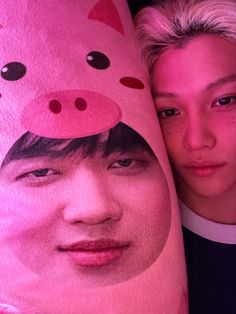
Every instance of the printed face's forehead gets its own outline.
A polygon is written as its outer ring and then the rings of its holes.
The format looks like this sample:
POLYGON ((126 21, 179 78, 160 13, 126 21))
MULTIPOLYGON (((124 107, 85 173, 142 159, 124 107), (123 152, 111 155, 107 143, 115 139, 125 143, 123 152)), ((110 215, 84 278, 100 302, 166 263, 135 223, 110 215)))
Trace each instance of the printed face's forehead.
POLYGON ((137 150, 141 151, 145 151, 150 154, 153 154, 152 150, 145 140, 136 132, 124 124, 121 123, 109 131, 101 134, 83 138, 73 139, 52 139, 40 137, 28 132, 26 133, 15 143, 6 156, 2 164, 3 167, 13 160, 41 157, 62 158, 78 153, 83 157, 81 158, 92 157, 97 153, 98 153, 104 157, 108 156, 114 152, 129 152, 137 150))

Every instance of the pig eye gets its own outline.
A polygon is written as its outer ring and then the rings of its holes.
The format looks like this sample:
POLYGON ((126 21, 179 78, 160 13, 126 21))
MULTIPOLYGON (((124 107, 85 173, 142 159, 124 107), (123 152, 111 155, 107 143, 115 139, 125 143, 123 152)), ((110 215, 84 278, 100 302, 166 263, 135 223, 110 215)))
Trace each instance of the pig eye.
POLYGON ((86 58, 87 59, 87 63, 94 68, 101 70, 103 70, 109 67, 110 66, 110 62, 107 56, 104 54, 100 52, 96 51, 93 51, 89 53, 86 58))
POLYGON ((24 76, 26 72, 26 68, 25 65, 19 62, 11 62, 4 65, 1 70, 1 75, 3 79, 10 81, 15 81, 20 79, 24 76))

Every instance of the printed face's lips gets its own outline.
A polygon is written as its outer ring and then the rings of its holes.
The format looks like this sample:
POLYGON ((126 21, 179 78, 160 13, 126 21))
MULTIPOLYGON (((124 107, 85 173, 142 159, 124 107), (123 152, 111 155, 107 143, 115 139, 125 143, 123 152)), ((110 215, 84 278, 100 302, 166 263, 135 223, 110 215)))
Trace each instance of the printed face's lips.
POLYGON ((204 176, 202 177, 208 176, 214 173, 225 165, 225 163, 221 162, 217 162, 208 160, 205 160, 201 161, 193 161, 184 165, 183 167, 188 170, 193 174, 199 176, 204 176))
POLYGON ((119 241, 111 239, 100 239, 96 240, 84 240, 70 245, 60 246, 57 249, 58 251, 66 253, 74 264, 81 266, 101 266, 109 264, 121 257, 124 251, 130 247, 130 242, 124 241, 119 241))

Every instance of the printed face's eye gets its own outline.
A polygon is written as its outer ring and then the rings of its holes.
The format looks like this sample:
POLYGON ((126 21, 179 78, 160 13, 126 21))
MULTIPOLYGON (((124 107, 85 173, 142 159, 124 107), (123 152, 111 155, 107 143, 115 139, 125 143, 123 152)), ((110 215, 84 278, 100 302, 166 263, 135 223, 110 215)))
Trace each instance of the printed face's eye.
POLYGON ((56 174, 57 172, 54 170, 47 168, 41 168, 39 169, 33 170, 28 172, 24 172, 21 174, 17 176, 16 180, 27 178, 28 179, 39 178, 51 176, 56 174))
POLYGON ((128 167, 130 167, 133 162, 134 161, 130 158, 126 158, 128 159, 122 159, 115 162, 111 165, 111 168, 128 167))
POLYGON ((24 76, 26 72, 26 68, 25 65, 19 62, 10 62, 2 67, 1 71, 1 75, 4 80, 13 81, 15 81, 20 79, 24 76))
POLYGON ((35 176, 36 177, 44 177, 48 175, 50 171, 48 168, 42 168, 44 169, 39 169, 35 171, 32 171, 31 175, 35 176))
POLYGON ((54 182, 58 179, 60 178, 61 173, 58 171, 53 169, 47 168, 40 168, 35 170, 23 172, 16 176, 15 181, 21 182, 23 184, 27 186, 36 187, 47 185, 54 182))
POLYGON ((158 117, 161 119, 164 119, 172 117, 180 114, 178 110, 173 108, 168 108, 170 109, 162 109, 158 110, 157 115, 158 113, 158 117))
POLYGON ((92 67, 101 70, 107 69, 110 65, 110 62, 107 56, 104 54, 100 52, 96 51, 93 51, 89 53, 86 58, 87 59, 87 63, 92 67))
POLYGON ((149 153, 135 153, 131 154, 131 156, 124 157, 120 156, 120 159, 118 156, 113 158, 112 159, 108 167, 108 170, 112 171, 113 174, 123 176, 132 176, 146 172, 149 167, 153 164, 153 157, 150 156, 149 153))
POLYGON ((224 96, 226 97, 222 97, 218 99, 213 103, 213 107, 220 106, 226 106, 234 104, 236 104, 236 96, 224 96))

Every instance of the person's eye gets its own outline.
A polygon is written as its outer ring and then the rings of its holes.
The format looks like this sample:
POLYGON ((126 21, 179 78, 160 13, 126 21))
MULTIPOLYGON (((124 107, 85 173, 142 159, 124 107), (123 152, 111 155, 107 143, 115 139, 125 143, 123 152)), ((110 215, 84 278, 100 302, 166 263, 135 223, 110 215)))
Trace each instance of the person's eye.
POLYGON ((18 181, 20 181, 27 185, 34 186, 39 186, 48 184, 53 182, 60 174, 60 172, 56 170, 48 168, 41 168, 35 170, 24 172, 16 176, 15 180, 18 181))
POLYGON ((236 104, 236 95, 232 95, 228 96, 222 97, 218 99, 213 103, 213 107, 225 106, 234 105, 236 104))
POLYGON ((169 108, 165 109, 161 109, 157 110, 157 114, 159 119, 165 119, 170 118, 176 116, 180 114, 179 110, 178 110, 174 108, 169 108))

